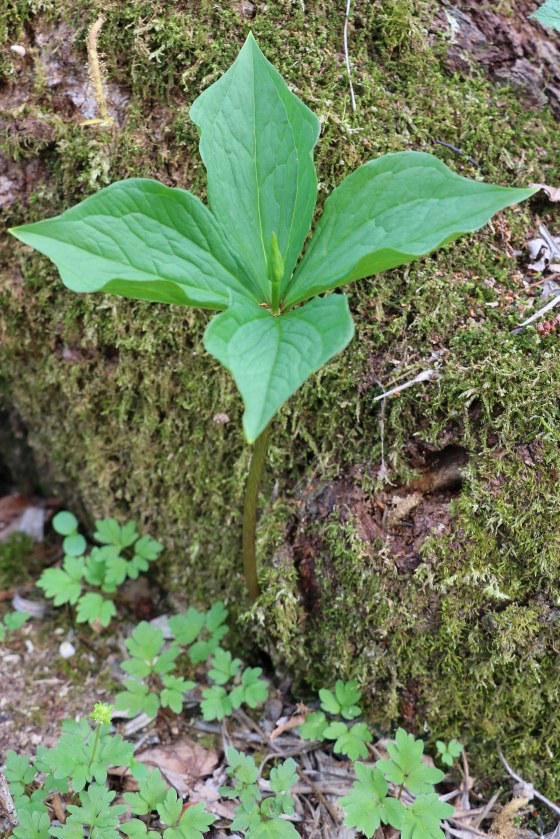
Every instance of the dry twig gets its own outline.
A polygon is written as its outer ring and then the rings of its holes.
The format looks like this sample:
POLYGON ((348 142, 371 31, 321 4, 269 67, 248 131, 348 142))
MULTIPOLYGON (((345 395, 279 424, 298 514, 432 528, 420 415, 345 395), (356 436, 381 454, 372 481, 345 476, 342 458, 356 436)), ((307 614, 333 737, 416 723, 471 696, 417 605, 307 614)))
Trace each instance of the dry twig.
MULTIPOLYGON (((519 775, 512 770, 501 751, 498 751, 498 755, 504 767, 510 776, 519 783, 527 787, 528 783, 522 779, 519 775)), ((558 815, 560 815, 560 807, 559 807, 531 786, 533 791, 534 797, 538 799, 558 815)))

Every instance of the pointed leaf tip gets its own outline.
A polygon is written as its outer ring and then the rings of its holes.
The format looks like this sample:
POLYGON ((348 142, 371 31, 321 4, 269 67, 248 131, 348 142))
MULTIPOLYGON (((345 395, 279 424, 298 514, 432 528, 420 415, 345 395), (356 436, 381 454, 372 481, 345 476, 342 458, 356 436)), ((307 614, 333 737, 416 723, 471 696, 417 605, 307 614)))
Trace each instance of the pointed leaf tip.
POLYGON ((354 326, 345 295, 331 295, 324 298, 317 298, 304 306, 275 317, 266 309, 241 300, 225 312, 213 319, 207 328, 204 339, 205 348, 232 373, 242 397, 245 408, 243 427, 248 443, 254 442, 283 404, 311 374, 318 370, 349 343, 353 335, 354 326))
POLYGON ((221 225, 232 249, 239 253, 246 275, 259 291, 259 302, 271 303, 271 291, 267 269, 271 235, 275 231, 284 265, 281 294, 286 287, 309 231, 317 193, 317 180, 312 155, 320 130, 319 120, 287 86, 283 78, 263 54, 254 38, 249 35, 233 64, 224 75, 202 93, 191 106, 190 116, 200 130, 200 152, 208 174, 208 198, 213 214, 221 225))

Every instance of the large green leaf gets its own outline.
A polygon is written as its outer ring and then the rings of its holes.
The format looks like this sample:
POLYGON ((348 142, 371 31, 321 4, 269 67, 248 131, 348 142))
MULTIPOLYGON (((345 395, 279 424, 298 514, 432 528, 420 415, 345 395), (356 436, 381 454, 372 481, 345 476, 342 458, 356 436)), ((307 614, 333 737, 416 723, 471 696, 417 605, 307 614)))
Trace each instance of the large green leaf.
POLYGON ((208 173, 208 196, 211 209, 222 226, 231 244, 242 256, 244 266, 262 291, 261 302, 271 302, 269 281, 272 239, 275 233, 284 267, 281 289, 287 284, 308 233, 316 199, 317 179, 311 153, 319 135, 320 121, 288 88, 278 71, 266 60, 253 37, 249 35, 235 62, 221 78, 197 98, 190 110, 191 119, 201 128, 200 152, 208 173))
POLYGON ((546 2, 535 12, 530 17, 537 19, 542 24, 557 30, 560 31, 560 0, 546 0, 546 2))
POLYGON ((15 228, 10 231, 22 241, 48 256, 57 266, 64 282, 71 290, 79 292, 103 291, 143 300, 196 306, 221 310, 229 305, 232 293, 251 294, 237 278, 241 273, 216 221, 199 199, 185 190, 171 188, 149 179, 129 179, 109 186, 57 217, 15 228))
POLYGON ((316 229, 285 296, 284 307, 290 307, 317 294, 347 283, 402 265, 486 224, 494 213, 535 193, 537 189, 513 189, 470 180, 453 173, 443 162, 429 154, 417 152, 402 152, 381 157, 360 167, 346 178, 330 195, 316 229))
POLYGON ((323 298, 318 298, 279 317, 275 317, 266 309, 247 301, 240 300, 227 311, 213 319, 205 332, 205 348, 231 372, 241 393, 245 407, 243 421, 244 431, 249 442, 253 442, 283 404, 307 378, 347 345, 353 336, 353 323, 345 296, 336 294, 323 298))

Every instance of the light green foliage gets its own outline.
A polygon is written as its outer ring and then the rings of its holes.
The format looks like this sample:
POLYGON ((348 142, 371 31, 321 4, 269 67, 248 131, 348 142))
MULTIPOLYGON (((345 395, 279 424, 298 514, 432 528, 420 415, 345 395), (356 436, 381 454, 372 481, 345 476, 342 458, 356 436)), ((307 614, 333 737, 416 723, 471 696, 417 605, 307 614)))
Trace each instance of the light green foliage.
POLYGON ((94 537, 103 547, 93 547, 88 556, 84 556, 88 546, 85 540, 77 531, 78 521, 72 513, 62 510, 53 518, 53 528, 60 534, 65 536, 63 547, 65 554, 62 568, 48 568, 41 574, 38 584, 53 601, 56 607, 68 603, 77 606, 76 619, 78 623, 88 623, 92 626, 108 627, 116 612, 114 601, 102 594, 114 594, 116 590, 127 578, 136 579, 141 572, 148 570, 149 563, 157 559, 163 548, 160 543, 148 537, 139 537, 135 522, 131 521, 122 526, 114 519, 97 520, 94 537), (100 588, 103 593, 83 590, 85 584, 100 588))
POLYGON ((536 19, 541 23, 554 29, 560 32, 560 0, 546 0, 546 2, 530 16, 536 19))
POLYGON ((449 766, 453 765, 455 759, 459 757, 463 751, 463 747, 460 742, 453 738, 447 743, 438 739, 436 742, 436 747, 442 762, 449 766))
POLYGON ((49 839, 50 833, 50 820, 47 813, 32 812, 22 811, 18 810, 19 826, 14 829, 12 834, 15 839, 49 839))
POLYGON ((253 709, 266 701, 268 694, 268 690, 267 683, 259 677, 262 675, 262 668, 245 668, 241 675, 240 683, 233 688, 230 695, 231 701, 234 708, 239 708, 243 703, 253 709))
POLYGON ((71 556, 80 556, 84 554, 87 544, 83 536, 78 533, 79 522, 73 514, 67 511, 61 511, 53 518, 52 525, 54 530, 65 537, 63 541, 63 549, 66 555, 71 556))
POLYGON ((100 785, 106 781, 108 766, 128 766, 133 756, 133 745, 123 741, 120 735, 109 735, 107 725, 100 724, 92 731, 87 721, 83 719, 78 722, 65 720, 62 725, 63 733, 55 747, 44 751, 41 756, 41 763, 37 762, 37 767, 50 772, 57 779, 70 779, 74 789, 77 793, 94 780, 100 785))
POLYGON ((132 813, 140 815, 145 815, 156 810, 158 804, 162 804, 166 797, 168 785, 163 778, 159 769, 154 769, 139 781, 139 791, 136 793, 125 793, 123 797, 126 803, 130 806, 132 813))
POLYGON ((433 785, 443 780, 444 773, 435 767, 431 767, 422 761, 422 756, 424 748, 423 740, 417 740, 410 734, 399 728, 396 733, 395 740, 387 742, 387 750, 390 756, 391 760, 379 760, 378 765, 388 780, 398 785, 404 785, 411 793, 418 794, 433 792, 433 785))
POLYGON ((402 839, 442 839, 445 835, 439 827, 441 820, 451 816, 454 810, 452 806, 440 800, 435 793, 418 796, 410 807, 406 808, 401 831, 402 839))
POLYGON ((441 771, 430 767, 421 760, 424 747, 423 741, 417 740, 402 729, 398 729, 394 741, 390 741, 385 745, 392 760, 379 759, 374 767, 359 763, 355 764, 357 779, 349 793, 340 800, 346 814, 345 825, 355 827, 370 839, 382 822, 400 830, 406 839, 441 839, 444 835, 440 828, 440 821, 453 814, 453 807, 441 801, 434 791, 434 785, 445 777, 441 771), (400 792, 404 786, 415 796, 411 805, 404 805, 400 799, 400 792), (394 785, 395 793, 390 795, 389 781, 394 785))
POLYGON ((119 839, 117 828, 119 824, 119 818, 127 809, 126 805, 115 805, 111 803, 116 795, 115 791, 108 790, 104 785, 92 784, 87 791, 79 792, 80 805, 69 804, 67 809, 70 813, 65 824, 60 827, 51 828, 51 835, 63 839, 81 839, 84 835, 83 827, 89 827, 91 839, 119 839))
POLYGON ((324 688, 319 691, 322 711, 307 713, 305 722, 299 726, 300 733, 303 739, 330 739, 335 741, 333 748, 337 753, 346 755, 353 760, 367 757, 368 753, 367 745, 372 739, 372 735, 365 723, 356 723, 352 727, 339 720, 328 722, 324 711, 332 715, 342 716, 345 720, 353 720, 362 713, 361 709, 356 703, 360 701, 361 695, 357 681, 351 680, 347 682, 337 680, 334 691, 324 688))
POLYGON ((138 625, 126 643, 132 658, 122 663, 122 669, 133 677, 124 681, 125 690, 118 693, 116 699, 117 708, 128 710, 131 715, 142 712, 155 717, 160 706, 168 707, 176 713, 182 712, 184 694, 195 687, 195 683, 172 674, 182 647, 186 647, 192 663, 197 663, 212 655, 208 676, 215 684, 202 689, 201 709, 205 720, 221 720, 243 704, 253 708, 265 701, 268 694, 267 683, 261 678, 262 668, 241 668, 241 661, 217 645, 228 631, 224 622, 228 614, 222 602, 216 602, 205 614, 192 607, 185 613, 169 618, 169 626, 174 635, 174 641, 166 648, 163 631, 144 622, 138 625))
POLYGON ((321 707, 328 713, 336 715, 340 714, 344 719, 351 720, 357 717, 361 714, 361 709, 356 703, 360 701, 361 697, 361 693, 358 688, 358 684, 354 679, 346 683, 340 680, 337 680, 334 693, 327 689, 320 689, 319 694, 321 701, 321 707))
POLYGON ((355 827, 368 837, 372 837, 382 822, 386 824, 390 824, 398 830, 402 827, 404 811, 404 806, 400 801, 388 796, 388 784, 381 770, 375 769, 358 762, 354 767, 358 779, 354 784, 351 791, 339 801, 346 812, 346 825, 355 827))
POLYGON ((299 835, 291 823, 281 818, 282 814, 293 815, 295 803, 290 791, 297 781, 296 763, 291 757, 271 770, 270 785, 274 795, 263 798, 258 783, 259 772, 253 758, 245 755, 231 747, 226 750, 228 765, 227 773, 233 781, 233 787, 225 787, 221 789, 221 794, 229 798, 239 798, 240 804, 235 810, 235 817, 231 825, 231 830, 244 830, 247 839, 285 839, 295 839, 299 835))
POLYGON ((163 839, 202 839, 202 835, 207 832, 211 824, 216 820, 216 816, 205 811, 202 803, 196 804, 187 808, 181 816, 183 802, 178 797, 174 789, 169 789, 163 802, 157 805, 157 810, 163 823, 171 826, 163 831, 163 839))
POLYGON ((0 621, 0 641, 6 637, 6 632, 14 631, 20 628, 31 616, 29 613, 22 611, 15 611, 6 614, 0 621))
POLYGON ((182 646, 189 646, 188 652, 192 663, 197 664, 205 660, 216 651, 222 638, 227 634, 228 630, 225 621, 229 614, 222 601, 217 601, 205 614, 192 607, 185 612, 174 616, 169 619, 169 626, 175 637, 176 642, 182 646))
POLYGON ((139 623, 125 643, 132 657, 121 664, 122 669, 135 678, 124 680, 125 690, 118 693, 116 697, 116 708, 128 711, 132 715, 142 712, 155 717, 160 706, 169 707, 176 713, 180 713, 183 706, 183 694, 195 686, 194 682, 185 680, 170 673, 175 667, 175 661, 181 651, 177 644, 172 644, 165 649, 164 635, 161 629, 151 626, 147 621, 139 623))
POLYGON ((219 685, 224 685, 236 676, 241 666, 241 661, 238 659, 233 659, 232 654, 228 651, 218 648, 210 662, 211 667, 208 672, 208 676, 219 685))
POLYGON ((311 223, 317 194, 317 180, 312 154, 321 129, 318 118, 291 92, 276 69, 266 60, 251 34, 231 68, 195 100, 189 114, 200 130, 200 152, 207 171, 209 210, 191 193, 139 178, 116 183, 58 217, 11 230, 14 235, 54 260, 66 285, 74 291, 104 291, 144 300, 227 310, 212 321, 205 333, 205 347, 232 373, 245 404, 243 423, 248 442, 254 442, 287 399, 314 373, 347 345, 355 332, 346 296, 309 299, 349 282, 407 263, 485 224, 494 213, 533 194, 535 189, 514 190, 460 178, 433 156, 413 152, 388 155, 359 168, 331 193, 302 261, 295 267, 311 223), (92 215, 95 219, 95 248, 90 247, 92 215))
POLYGON ((324 713, 320 711, 307 713, 305 722, 299 726, 300 735, 303 739, 312 740, 322 740, 324 737, 324 733, 329 723, 324 713))
POLYGON ((29 758, 22 755, 18 755, 14 750, 9 750, 6 756, 5 777, 9 784, 10 790, 13 797, 19 797, 24 793, 26 786, 32 783, 35 777, 35 769, 31 766, 29 758))
POLYGON ((370 731, 365 723, 357 723, 349 728, 345 723, 335 721, 326 727, 323 733, 324 738, 335 740, 333 747, 335 752, 346 755, 353 760, 367 757, 368 753, 367 744, 373 739, 370 731))
POLYGON ((212 667, 207 674, 216 684, 202 690, 201 708, 204 719, 210 721, 215 719, 220 720, 229 715, 244 703, 253 709, 265 701, 268 695, 268 688, 266 682, 261 678, 262 668, 247 668, 240 673, 241 663, 238 659, 232 659, 231 653, 218 648, 211 662, 212 667), (224 686, 234 678, 238 682, 229 692, 224 686))

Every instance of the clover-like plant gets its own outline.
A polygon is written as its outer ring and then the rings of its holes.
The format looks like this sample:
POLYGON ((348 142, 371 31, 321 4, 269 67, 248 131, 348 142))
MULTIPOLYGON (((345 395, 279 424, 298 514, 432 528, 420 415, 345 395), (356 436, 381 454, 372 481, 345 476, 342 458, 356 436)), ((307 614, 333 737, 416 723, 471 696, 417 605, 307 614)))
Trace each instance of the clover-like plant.
POLYGON ((78 522, 75 516, 67 511, 61 511, 53 519, 53 529, 64 537, 63 543, 64 557, 62 568, 49 568, 43 572, 37 584, 53 602, 56 607, 66 603, 76 606, 76 622, 87 622, 93 627, 108 627, 117 610, 112 598, 118 587, 128 578, 137 579, 140 573, 148 570, 150 562, 156 561, 164 546, 147 536, 139 537, 134 520, 122 526, 114 519, 108 518, 96 521, 95 539, 102 546, 93 548, 86 557, 87 544, 85 538, 78 533, 78 522), (98 587, 102 592, 89 590, 98 587))
POLYGON ((130 298, 221 311, 206 327, 204 346, 234 377, 244 402, 243 428, 248 442, 254 445, 245 498, 243 548, 245 575, 252 600, 258 596, 255 542, 257 501, 273 416, 308 377, 346 347, 355 331, 346 295, 327 293, 345 284, 400 266, 485 225, 494 213, 533 194, 536 189, 509 189, 459 177, 432 155, 418 152, 393 153, 360 166, 332 192, 301 259, 300 254, 309 233, 317 196, 317 179, 312 153, 319 136, 320 121, 288 87, 250 34, 231 68, 195 100, 189 114, 200 130, 200 152, 208 174, 208 208, 192 193, 145 179, 130 179, 113 184, 55 218, 14 228, 12 234, 54 260, 66 285, 75 292, 111 292, 130 298))

